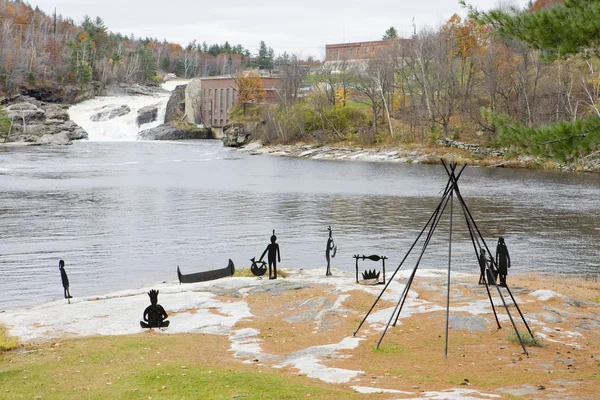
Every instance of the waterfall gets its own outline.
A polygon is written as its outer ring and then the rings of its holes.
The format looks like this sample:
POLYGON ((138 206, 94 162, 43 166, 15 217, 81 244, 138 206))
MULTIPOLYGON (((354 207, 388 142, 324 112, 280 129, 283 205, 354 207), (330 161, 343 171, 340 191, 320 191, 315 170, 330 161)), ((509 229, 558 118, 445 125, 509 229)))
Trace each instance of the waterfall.
POLYGON ((187 81, 179 80, 171 80, 161 85, 165 92, 161 92, 151 96, 134 95, 102 96, 71 106, 68 111, 70 118, 87 132, 90 141, 136 141, 139 132, 161 125, 164 121, 167 103, 171 93, 177 85, 187 84, 187 81), (156 121, 138 126, 136 121, 139 108, 156 105, 158 109, 156 121), (113 106, 126 106, 131 110, 124 115, 112 118, 106 116, 92 121, 92 117, 113 106))

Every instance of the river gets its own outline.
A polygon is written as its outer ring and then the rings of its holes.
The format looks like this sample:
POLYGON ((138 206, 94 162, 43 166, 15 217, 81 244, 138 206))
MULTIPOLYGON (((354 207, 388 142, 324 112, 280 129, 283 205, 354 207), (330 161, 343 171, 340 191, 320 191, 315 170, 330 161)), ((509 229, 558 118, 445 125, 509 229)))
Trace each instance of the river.
MULTIPOLYGON (((105 130, 90 134, 90 140, 63 147, 0 147, 0 273, 3 278, 0 293, 0 310, 30 306, 62 298, 58 259, 64 259, 73 297, 91 296, 176 279, 177 264, 186 273, 225 267, 230 257, 238 268, 250 267, 249 258, 262 254, 274 228, 281 248, 282 268, 322 268, 325 276, 327 228, 331 224, 338 249, 331 267, 354 271, 354 254, 375 254, 388 256, 387 273, 393 272, 439 202, 448 177, 442 166, 298 159, 247 155, 223 147, 219 141, 157 142, 135 141, 117 125, 112 138, 105 130)), ((511 256, 511 274, 532 272, 557 275, 600 276, 600 175, 467 167, 460 179, 461 191, 490 248, 495 248, 498 236, 504 236, 511 256)), ((455 208, 452 270, 478 273, 478 266, 461 212, 455 208)), ((448 255, 448 212, 440 223, 422 261, 422 268, 446 268, 448 255)), ((75 110, 75 121, 91 103, 84 103, 75 110)), ((360 269, 379 267, 379 263, 363 262, 360 269)), ((415 256, 403 268, 413 267, 415 256)), ((83 126, 90 133, 93 127, 83 126)))

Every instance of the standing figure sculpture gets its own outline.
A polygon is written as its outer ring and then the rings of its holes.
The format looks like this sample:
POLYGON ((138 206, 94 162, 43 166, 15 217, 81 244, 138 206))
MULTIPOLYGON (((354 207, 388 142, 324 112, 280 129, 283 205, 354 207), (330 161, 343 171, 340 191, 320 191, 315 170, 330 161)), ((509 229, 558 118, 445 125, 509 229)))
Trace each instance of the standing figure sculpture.
POLYGON ((268 251, 268 259, 269 279, 277 279, 277 262, 281 262, 280 257, 280 253, 279 246, 276 242, 277 238, 275 235, 275 230, 273 230, 273 234, 270 238, 271 242, 266 248, 260 257, 259 262, 261 262, 268 251))
POLYGON ((499 237, 497 246, 496 251, 496 264, 498 267, 498 274, 500 278, 500 286, 506 287, 506 279, 508 272, 508 268, 510 268, 510 258, 508 250, 503 237, 499 237))
POLYGON ((165 320, 168 316, 166 312, 162 306, 158 304, 158 297, 159 291, 153 289, 148 292, 151 303, 144 311, 143 316, 143 321, 139 321, 142 328, 160 328, 169 326, 170 321, 165 320))
POLYGON ((68 303, 70 304, 70 299, 73 297, 70 295, 69 288, 69 282, 66 271, 65 272, 64 266, 65 264, 63 260, 59 260, 59 268, 61 276, 62 283, 64 291, 64 298, 68 299, 68 303))
POLYGON ((334 258, 336 254, 337 248, 332 237, 332 230, 330 225, 328 228, 329 233, 329 237, 327 243, 325 255, 327 261, 326 276, 331 276, 332 274, 330 268, 330 258, 334 258), (331 250, 333 250, 333 252, 331 255, 331 250))
MULTIPOLYGON (((480 275, 478 284, 485 284, 486 282, 486 277, 485 279, 486 273, 486 253, 485 249, 481 248, 480 249, 480 253, 478 257, 479 264, 480 268, 480 275)), ((488 283, 491 284, 491 282, 488 283)))

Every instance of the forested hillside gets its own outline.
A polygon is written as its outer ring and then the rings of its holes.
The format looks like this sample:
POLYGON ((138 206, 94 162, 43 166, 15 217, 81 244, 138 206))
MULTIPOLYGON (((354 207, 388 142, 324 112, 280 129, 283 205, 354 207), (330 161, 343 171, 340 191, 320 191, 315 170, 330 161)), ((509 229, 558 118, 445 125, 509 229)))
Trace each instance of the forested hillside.
POLYGON ((152 84, 160 80, 159 73, 175 72, 180 77, 202 76, 234 72, 248 60, 249 52, 240 45, 233 46, 226 42, 222 45, 191 42, 185 49, 178 44, 151 38, 137 38, 111 32, 100 17, 86 17, 79 25, 67 17, 49 15, 21 0, 0 0, 0 94, 10 95, 29 88, 56 87, 67 83, 85 84, 93 80, 104 83, 119 82, 152 84))

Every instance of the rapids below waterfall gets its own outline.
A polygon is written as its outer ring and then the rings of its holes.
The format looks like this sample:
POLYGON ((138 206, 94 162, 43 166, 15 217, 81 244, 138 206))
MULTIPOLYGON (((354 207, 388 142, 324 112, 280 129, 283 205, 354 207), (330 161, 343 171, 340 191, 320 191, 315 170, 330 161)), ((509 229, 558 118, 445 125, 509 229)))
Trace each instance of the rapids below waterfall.
POLYGON ((176 79, 168 81, 161 85, 165 92, 158 92, 152 96, 131 95, 111 96, 100 96, 73 106, 69 110, 69 117, 87 132, 91 141, 133 141, 137 140, 139 132, 156 127, 163 123, 169 98, 176 86, 185 84, 189 81, 176 79), (116 118, 93 121, 92 117, 101 111, 104 107, 111 105, 127 105, 131 111, 126 114, 116 118), (138 126, 136 120, 140 108, 157 105, 158 111, 156 121, 138 126))

